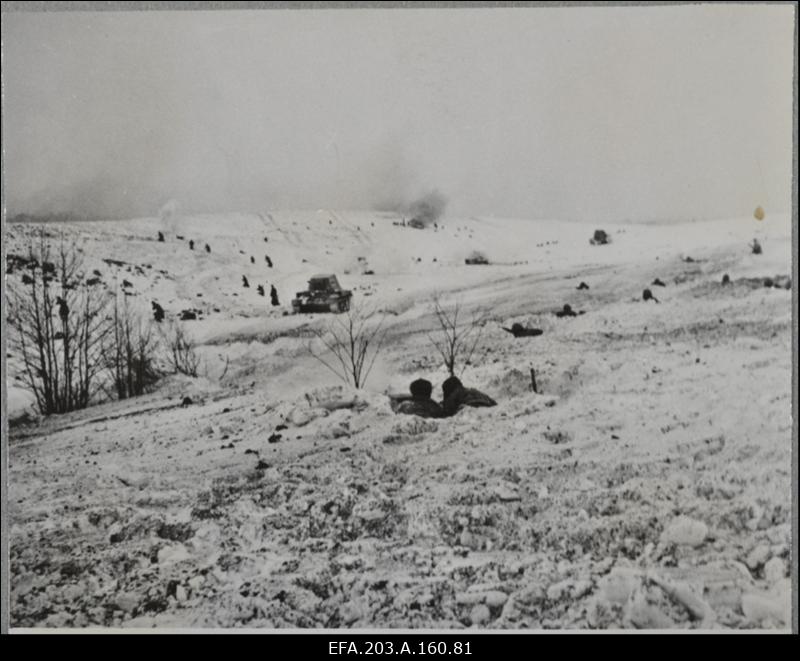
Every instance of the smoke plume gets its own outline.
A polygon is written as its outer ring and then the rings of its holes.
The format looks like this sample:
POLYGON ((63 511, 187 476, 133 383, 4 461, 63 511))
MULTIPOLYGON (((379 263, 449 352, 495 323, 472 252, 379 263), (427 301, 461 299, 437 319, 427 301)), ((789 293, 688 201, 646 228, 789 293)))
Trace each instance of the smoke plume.
POLYGON ((442 193, 437 190, 432 190, 410 204, 408 208, 408 213, 412 216, 411 220, 420 223, 424 226, 432 225, 442 215, 447 205, 447 199, 442 193))

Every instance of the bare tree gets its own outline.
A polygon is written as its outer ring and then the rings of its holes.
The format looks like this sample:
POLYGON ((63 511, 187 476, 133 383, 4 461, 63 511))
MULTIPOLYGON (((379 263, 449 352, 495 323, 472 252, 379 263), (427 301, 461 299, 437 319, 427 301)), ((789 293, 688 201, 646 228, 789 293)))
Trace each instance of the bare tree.
POLYGON ((333 357, 326 359, 323 354, 315 352, 311 342, 308 347, 309 353, 344 382, 358 389, 364 386, 385 339, 386 331, 383 325, 385 317, 381 317, 374 322, 375 312, 352 308, 343 314, 338 314, 322 329, 315 329, 311 331, 333 357))
POLYGON ((441 302, 439 295, 434 295, 432 300, 434 309, 434 314, 438 325, 433 333, 428 333, 428 338, 440 355, 450 375, 454 377, 457 364, 462 364, 461 373, 470 362, 481 338, 487 317, 486 312, 478 309, 466 318, 462 305, 458 302, 450 309, 445 308, 441 302))
POLYGON ((167 361, 172 371, 193 377, 197 377, 200 364, 200 357, 196 350, 196 343, 186 332, 182 324, 178 321, 172 321, 165 331, 165 339, 167 351, 167 361))
POLYGON ((113 308, 113 329, 104 348, 104 361, 111 375, 111 380, 117 398, 123 399, 143 394, 156 384, 163 374, 156 364, 159 345, 158 337, 154 331, 152 319, 132 310, 125 295, 117 290, 113 308))
POLYGON ((10 280, 8 322, 12 329, 10 346, 20 357, 22 369, 21 380, 25 387, 33 393, 37 407, 42 414, 60 413, 87 407, 99 390, 99 376, 103 369, 102 350, 104 341, 112 327, 107 313, 108 299, 103 289, 86 284, 81 252, 72 244, 67 244, 62 236, 54 249, 43 228, 37 238, 29 244, 22 281, 10 280))

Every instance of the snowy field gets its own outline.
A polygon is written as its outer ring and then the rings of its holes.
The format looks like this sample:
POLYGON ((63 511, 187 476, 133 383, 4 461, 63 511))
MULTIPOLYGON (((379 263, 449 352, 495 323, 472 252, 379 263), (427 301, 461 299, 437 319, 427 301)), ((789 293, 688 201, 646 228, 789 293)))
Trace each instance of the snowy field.
MULTIPOLYGON (((129 280, 132 301, 146 311, 157 300, 170 318, 189 308, 202 311, 200 320, 181 322, 202 346, 203 377, 171 377, 150 394, 14 427, 9 435, 9 502, 11 627, 213 627, 401 629, 789 628, 791 599, 791 290, 744 280, 791 275, 791 226, 788 216, 685 223, 603 225, 613 242, 600 247, 588 243, 595 227, 577 223, 488 218, 445 218, 425 231, 403 226, 392 213, 311 210, 46 225, 77 242, 107 287, 129 280), (307 352, 310 331, 328 322, 331 315, 287 315, 292 297, 313 274, 331 272, 354 293, 354 306, 369 306, 387 318, 388 342, 354 408, 323 410, 314 402, 337 394, 337 379, 307 352), (402 392, 419 376, 433 382, 437 398, 447 374, 427 336, 435 329, 431 296, 490 315, 477 352, 461 379, 494 397, 499 405, 433 420, 393 414, 386 392, 402 392), (502 329, 516 322, 541 328, 543 335, 516 339, 502 329), (277 287, 280 307, 255 293, 257 284, 277 287), (464 265, 473 250, 485 252, 490 265, 464 265), (553 315, 565 303, 586 314, 568 319, 553 315), (757 236, 764 254, 752 255, 747 244, 757 236), (642 301, 643 288, 650 288, 661 302, 642 301), (531 393, 529 370, 535 368, 539 394, 531 393)), ((31 401, 14 377, 17 356, 9 356, 9 417, 18 417, 31 401)), ((37 224, 8 225, 6 253, 21 255, 37 224)))

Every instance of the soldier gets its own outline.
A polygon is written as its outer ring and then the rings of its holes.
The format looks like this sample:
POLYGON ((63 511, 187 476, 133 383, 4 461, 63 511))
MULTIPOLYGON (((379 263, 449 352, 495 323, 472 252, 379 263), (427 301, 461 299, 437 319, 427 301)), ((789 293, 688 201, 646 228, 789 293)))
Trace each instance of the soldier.
POLYGON ((452 416, 465 406, 478 407, 487 407, 496 406, 497 402, 487 395, 473 388, 465 388, 457 377, 451 376, 442 384, 443 400, 442 407, 446 417, 452 416))
POLYGON ((554 312, 557 317, 568 317, 566 316, 572 317, 577 316, 577 313, 573 310, 569 304, 564 304, 562 310, 554 312))
POLYGON ((248 288, 249 288, 249 283, 247 278, 243 274, 242 279, 243 283, 243 287, 248 288))
POLYGON ((207 253, 211 253, 211 250, 209 245, 207 244, 205 244, 205 249, 207 253))
POLYGON ((424 379, 417 379, 410 384, 411 399, 401 402, 395 412, 402 414, 414 415, 427 418, 438 418, 443 417, 444 413, 440 405, 431 398, 433 388, 431 383, 424 379))
POLYGON ((158 234, 158 242, 164 242, 165 240, 163 232, 159 231, 158 234))
POLYGON ((257 287, 257 291, 260 296, 265 296, 265 291, 263 285, 259 284, 257 287))
POLYGON ((535 337, 543 334, 543 330, 535 328, 528 328, 519 323, 513 323, 511 328, 501 327, 505 331, 513 334, 515 338, 524 337, 535 337))
POLYGON ((645 289, 643 292, 643 299, 645 302, 649 300, 653 300, 657 303, 659 303, 658 299, 654 296, 653 295, 650 289, 645 289))
POLYGON ((61 297, 57 295, 57 303, 59 307, 59 317, 62 323, 66 323, 68 318, 69 310, 68 306, 65 300, 61 297))
POLYGON ((271 302, 272 306, 278 306, 280 305, 278 297, 278 293, 274 285, 271 285, 271 292, 270 290, 271 302))
POLYGON ((265 261, 266 261, 269 268, 273 268, 273 264, 269 256, 267 255, 265 255, 265 261))
POLYGON ((194 248, 194 240, 190 240, 189 243, 190 250, 193 250, 194 248))
POLYGON ((152 301, 151 303, 154 314, 155 321, 160 323, 164 319, 165 315, 163 308, 156 302, 152 301))

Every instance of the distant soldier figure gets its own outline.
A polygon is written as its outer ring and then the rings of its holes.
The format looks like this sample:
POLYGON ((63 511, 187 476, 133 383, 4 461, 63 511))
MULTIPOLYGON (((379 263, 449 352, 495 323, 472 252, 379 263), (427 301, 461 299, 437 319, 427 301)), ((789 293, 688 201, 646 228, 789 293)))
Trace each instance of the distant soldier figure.
POLYGON ((457 377, 451 376, 442 384, 443 400, 442 407, 446 417, 452 416, 465 406, 476 407, 487 407, 496 406, 497 402, 487 395, 473 388, 465 388, 457 377))
POLYGON ((162 322, 165 316, 164 309, 156 302, 154 301, 151 303, 154 314, 154 318, 156 322, 162 322))
POLYGON ((562 310, 554 312, 557 317, 572 317, 577 316, 577 313, 573 310, 569 304, 564 304, 562 310))
POLYGON ((211 250, 209 245, 207 244, 205 244, 205 249, 207 253, 211 253, 211 250))
POLYGON ((255 264, 255 260, 254 256, 251 256, 250 259, 251 264, 255 264))
POLYGON ((271 302, 272 306, 279 306, 280 304, 279 302, 278 293, 274 285, 271 285, 270 295, 271 297, 271 302))
POLYGON ((665 287, 666 285, 665 283, 658 278, 656 278, 652 283, 653 286, 658 286, 665 287))
POLYGON ((242 279, 242 281, 243 287, 248 288, 249 288, 249 283, 247 278, 243 274, 242 279))
POLYGON ((645 302, 649 300, 652 300, 659 304, 658 298, 654 297, 650 289, 645 289, 643 292, 643 299, 645 302))
POLYGON ((267 255, 265 255, 265 260, 269 268, 273 268, 273 264, 269 256, 267 255))
POLYGON ((257 287, 257 291, 260 296, 265 296, 265 291, 263 285, 259 284, 257 287))
POLYGON ((427 418, 441 418, 444 414, 442 407, 431 398, 433 387, 431 383, 424 379, 417 379, 410 384, 411 399, 401 402, 395 412, 402 414, 414 415, 427 418))
POLYGON ((66 323, 68 318, 69 313, 69 309, 67 304, 65 300, 61 297, 57 295, 57 303, 59 307, 59 317, 62 323, 66 323))
POLYGON ((577 289, 580 290, 588 290, 589 288, 588 284, 582 281, 578 286, 577 289))
POLYGON ((165 241, 163 232, 159 231, 158 234, 158 240, 159 242, 163 242, 165 241))
POLYGON ((514 323, 510 328, 500 327, 504 330, 512 334, 515 338, 524 337, 535 337, 543 334, 544 330, 536 328, 528 328, 519 323, 514 323))
POLYGON ((190 240, 189 243, 190 250, 193 250, 194 248, 194 240, 190 240))
POLYGON ((760 244, 757 239, 754 238, 751 244, 750 245, 752 253, 753 254, 761 254, 762 252, 762 248, 760 244))
POLYGON ((731 283, 730 278, 728 274, 727 273, 723 275, 722 280, 722 285, 727 285, 731 283))

